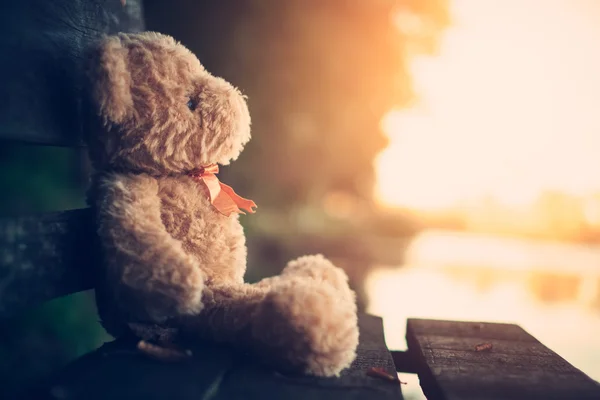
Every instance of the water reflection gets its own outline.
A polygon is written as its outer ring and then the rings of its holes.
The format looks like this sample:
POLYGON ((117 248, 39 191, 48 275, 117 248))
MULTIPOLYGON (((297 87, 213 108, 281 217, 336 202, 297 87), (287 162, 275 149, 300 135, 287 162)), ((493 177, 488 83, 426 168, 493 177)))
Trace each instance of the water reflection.
MULTIPOLYGON (((415 238, 407 250, 406 264, 401 267, 381 267, 374 269, 367 279, 366 288, 369 298, 368 312, 384 317, 386 340, 391 349, 405 349, 405 324, 408 317, 517 323, 543 343, 596 380, 600 380, 600 247, 490 236, 459 232, 426 231, 415 238)), ((409 397, 419 399, 421 395, 415 381, 402 388, 409 397)))

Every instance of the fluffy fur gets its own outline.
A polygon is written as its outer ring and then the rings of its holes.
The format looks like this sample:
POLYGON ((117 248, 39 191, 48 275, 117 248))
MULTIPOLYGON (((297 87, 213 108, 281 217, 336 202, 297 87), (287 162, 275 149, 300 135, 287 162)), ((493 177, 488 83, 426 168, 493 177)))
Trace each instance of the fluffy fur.
POLYGON ((244 97, 229 83, 208 73, 193 54, 170 37, 157 33, 121 34, 103 39, 89 54, 89 97, 98 121, 88 138, 91 159, 97 171, 90 193, 90 200, 97 214, 99 236, 104 250, 105 267, 97 296, 100 314, 107 331, 117 336, 129 331, 148 337, 148 326, 158 325, 171 333, 226 342, 257 355, 263 361, 280 369, 324 376, 336 376, 353 361, 358 340, 355 294, 350 290, 346 274, 320 255, 303 257, 288 264, 281 274, 252 285, 243 282, 246 265, 245 236, 236 214, 226 218, 212 207, 202 185, 188 176, 189 172, 211 163, 227 164, 238 156, 250 136, 250 118, 244 97))

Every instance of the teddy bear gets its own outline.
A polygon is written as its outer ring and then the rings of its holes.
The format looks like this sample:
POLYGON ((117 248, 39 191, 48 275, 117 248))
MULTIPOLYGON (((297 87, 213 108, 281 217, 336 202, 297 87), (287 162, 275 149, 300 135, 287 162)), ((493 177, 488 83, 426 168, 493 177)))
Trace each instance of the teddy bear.
POLYGON ((318 376, 337 376, 354 361, 359 336, 355 295, 349 286, 346 274, 321 255, 304 256, 289 262, 280 274, 252 284, 244 282, 247 251, 239 214, 254 211, 255 205, 218 180, 218 167, 236 159, 250 138, 250 117, 245 97, 230 83, 209 73, 194 54, 170 36, 154 32, 106 36, 91 47, 87 56, 86 103, 90 116, 85 138, 94 172, 88 198, 95 215, 102 262, 96 292, 98 308, 104 328, 115 337, 127 334, 169 341, 179 337, 220 342, 251 354, 274 369, 318 376))

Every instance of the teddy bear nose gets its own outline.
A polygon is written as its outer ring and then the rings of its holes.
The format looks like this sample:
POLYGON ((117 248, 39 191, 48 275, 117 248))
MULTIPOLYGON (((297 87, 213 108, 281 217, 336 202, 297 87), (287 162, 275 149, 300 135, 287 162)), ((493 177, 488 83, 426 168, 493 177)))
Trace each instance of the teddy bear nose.
POLYGON ((250 116, 247 104, 245 98, 240 91, 227 83, 227 86, 220 88, 219 93, 215 93, 216 97, 224 100, 217 112, 219 112, 224 120, 230 120, 231 124, 230 128, 233 134, 237 134, 244 143, 248 141, 250 137, 250 116))

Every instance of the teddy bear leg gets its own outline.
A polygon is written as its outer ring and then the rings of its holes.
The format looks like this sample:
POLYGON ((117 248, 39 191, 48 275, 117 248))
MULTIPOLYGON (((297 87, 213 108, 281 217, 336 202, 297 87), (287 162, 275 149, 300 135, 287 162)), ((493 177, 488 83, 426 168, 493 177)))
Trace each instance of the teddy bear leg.
POLYGON ((358 332, 355 302, 343 296, 330 284, 305 277, 295 276, 280 276, 268 279, 269 284, 245 285, 241 287, 225 286, 213 289, 214 302, 208 302, 204 311, 198 317, 188 317, 184 324, 184 331, 210 337, 216 340, 229 342, 253 353, 262 360, 278 369, 320 376, 336 376, 354 360, 358 339, 358 332))
POLYGON ((274 283, 265 299, 258 305, 253 317, 252 334, 253 340, 262 344, 267 357, 279 358, 295 369, 308 374, 320 376, 336 376, 354 360, 358 339, 356 305, 353 298, 346 297, 335 287, 326 282, 300 277, 281 276, 281 280, 274 283))

